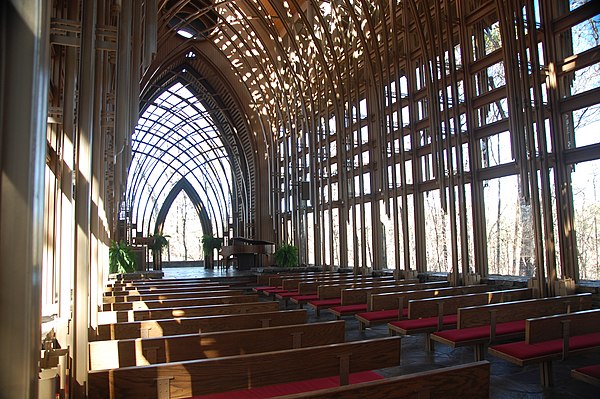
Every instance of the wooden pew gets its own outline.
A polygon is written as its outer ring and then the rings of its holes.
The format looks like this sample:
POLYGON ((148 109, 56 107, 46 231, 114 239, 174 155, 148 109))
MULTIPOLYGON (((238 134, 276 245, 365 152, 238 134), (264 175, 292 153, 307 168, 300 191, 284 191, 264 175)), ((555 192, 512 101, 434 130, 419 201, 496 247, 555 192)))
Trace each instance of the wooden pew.
POLYGON ((226 296, 241 295, 245 293, 245 290, 233 289, 224 289, 222 290, 214 290, 191 292, 166 293, 160 294, 131 295, 129 296, 115 296, 103 297, 103 303, 135 302, 141 301, 162 300, 173 299, 196 298, 216 296, 226 296))
POLYGON ((470 293, 479 293, 493 290, 493 286, 483 285, 475 285, 456 287, 444 287, 440 288, 392 293, 373 294, 368 297, 368 301, 369 311, 355 314, 355 318, 359 321, 359 329, 362 331, 365 327, 369 327, 376 324, 381 324, 404 319, 408 316, 408 303, 410 300, 453 295, 460 295, 470 293))
POLYGON ((171 335, 188 334, 230 330, 256 328, 306 323, 308 319, 306 310, 292 310, 243 314, 210 316, 168 319, 99 325, 96 330, 90 331, 89 338, 90 342, 94 341, 114 339, 143 338, 167 336, 171 335))
POLYGON ((586 366, 571 370, 571 376, 576 379, 600 388, 600 364, 596 364, 594 365, 586 366))
MULTIPOLYGON (((257 275, 256 286, 252 288, 256 292, 264 290, 262 289, 274 288, 274 285, 271 284, 271 279, 275 279, 304 278, 316 278, 320 276, 327 276, 340 275, 340 273, 322 271, 324 272, 307 272, 297 273, 289 272, 291 273, 269 274, 263 274, 257 275)), ((273 280, 273 284, 274 282, 277 280, 273 280)))
MULTIPOLYGON (((312 300, 318 300, 320 299, 318 291, 320 286, 325 285, 332 285, 336 283, 329 281, 315 281, 311 282, 302 282, 298 284, 298 294, 289 297, 289 301, 300 307, 312 300)), ((344 281, 344 283, 348 284, 354 281, 359 282, 382 281, 395 281, 391 278, 386 276, 384 279, 374 277, 356 278, 352 278, 344 281)), ((337 283, 342 284, 342 282, 337 282, 337 283)))
POLYGON ((377 278, 377 279, 363 281, 359 280, 351 281, 340 283, 322 285, 318 285, 317 292, 318 299, 308 301, 307 305, 314 310, 317 317, 320 317, 320 310, 339 305, 341 301, 341 292, 343 289, 360 288, 372 288, 384 286, 389 286, 391 280, 386 278, 382 279, 377 278))
POLYGON ((520 366, 532 364, 540 364, 541 385, 545 387, 552 386, 552 361, 566 358, 575 353, 600 348, 600 309, 593 310, 577 311, 572 313, 530 318, 525 321, 525 340, 521 341, 491 346, 487 349, 491 355, 502 358, 520 366))
POLYGON ((350 280, 365 279, 373 279, 373 277, 367 276, 367 277, 348 275, 331 274, 329 275, 324 275, 313 277, 304 277, 300 278, 298 277, 283 279, 284 278, 273 281, 271 278, 268 282, 274 286, 262 290, 263 295, 274 296, 277 294, 284 293, 289 291, 288 287, 289 287, 291 281, 292 289, 293 291, 297 291, 297 287, 300 282, 310 283, 329 282, 341 282, 350 280))
POLYGON ((417 279, 409 280, 398 280, 397 284, 393 285, 388 285, 380 287, 353 288, 341 289, 340 305, 328 308, 327 311, 335 315, 338 319, 346 315, 353 315, 357 313, 367 311, 368 305, 368 296, 375 294, 400 292, 447 287, 449 283, 444 281, 419 283, 417 279))
POLYGON ((370 382, 359 383, 340 387, 277 397, 281 399, 387 399, 444 398, 477 399, 488 398, 490 394, 490 364, 486 361, 447 367, 434 370, 387 378, 370 382))
POLYGON ((112 311, 135 310, 151 309, 171 307, 177 307, 196 306, 220 304, 245 303, 250 302, 256 302, 260 300, 257 294, 242 294, 244 295, 220 296, 196 298, 173 299, 127 302, 112 303, 110 304, 106 303, 101 305, 102 311, 112 311))
POLYGON ((164 308, 140 310, 116 311, 98 312, 98 324, 109 324, 147 320, 154 320, 181 317, 194 317, 218 315, 267 312, 279 310, 279 304, 274 302, 252 302, 248 303, 224 304, 203 305, 199 306, 164 308))
POLYGON ((204 287, 229 285, 222 282, 210 281, 205 281, 201 282, 184 282, 176 283, 154 284, 118 285, 109 285, 105 287, 105 293, 116 292, 121 292, 131 290, 146 290, 167 289, 187 287, 204 287))
POLYGON ((231 287, 227 285, 211 285, 207 286, 187 286, 172 288, 137 288, 125 290, 116 291, 104 292, 103 296, 106 297, 129 296, 137 295, 160 294, 174 293, 185 292, 198 292, 231 289, 231 287))
POLYGON ((289 384, 293 386, 302 378, 304 386, 311 383, 322 386, 321 380, 326 377, 339 376, 340 385, 346 385, 351 379, 351 374, 400 365, 399 337, 387 337, 385 338, 287 350, 156 365, 120 368, 111 370, 91 371, 88 376, 89 399, 146 398, 183 398, 221 392, 226 392, 223 397, 234 399, 237 391, 244 395, 249 388, 257 389, 278 384, 289 384))
POLYGON ((482 360, 483 356, 484 345, 500 339, 515 339, 524 336, 526 328, 526 319, 570 312, 590 309, 592 305, 592 298, 590 293, 565 296, 526 300, 462 308, 458 310, 457 328, 440 331, 431 334, 430 339, 452 347, 475 346, 475 360, 482 360))
MULTIPOLYGON (((406 335, 421 333, 429 334, 436 331, 440 331, 445 328, 456 327, 458 308, 529 299, 533 298, 533 289, 529 288, 516 289, 493 291, 482 293, 448 296, 410 300, 408 306, 408 319, 388 323, 388 328, 391 335, 397 334, 406 335)), ((428 350, 431 349, 429 345, 429 339, 427 339, 428 346, 428 350)))
POLYGON ((90 370, 95 370, 202 359, 265 352, 345 342, 345 323, 341 321, 324 322, 300 324, 285 326, 217 332, 212 333, 179 335, 167 337, 98 341, 89 343, 90 370))

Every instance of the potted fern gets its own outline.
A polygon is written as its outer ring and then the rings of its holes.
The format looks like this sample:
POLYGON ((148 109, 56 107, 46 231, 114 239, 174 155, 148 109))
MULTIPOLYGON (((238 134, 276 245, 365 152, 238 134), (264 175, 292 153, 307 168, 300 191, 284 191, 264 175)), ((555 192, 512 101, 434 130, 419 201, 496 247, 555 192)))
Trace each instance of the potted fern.
POLYGON ((209 234, 203 235, 201 240, 202 244, 203 251, 205 258, 205 268, 213 268, 214 264, 214 250, 217 249, 217 250, 221 248, 224 239, 216 238, 209 234))
POLYGON ((122 274, 135 272, 136 268, 136 260, 132 250, 122 239, 119 243, 111 240, 111 244, 109 248, 109 273, 113 274, 117 273, 122 274))
POLYGON ((295 246, 290 244, 284 243, 279 246, 275 252, 274 256, 277 266, 282 267, 293 267, 298 265, 299 257, 298 248, 295 246))
POLYGON ((155 233, 151 238, 152 238, 148 246, 152 252, 153 258, 153 270, 162 270, 162 250, 169 245, 168 239, 170 236, 159 233, 155 233))

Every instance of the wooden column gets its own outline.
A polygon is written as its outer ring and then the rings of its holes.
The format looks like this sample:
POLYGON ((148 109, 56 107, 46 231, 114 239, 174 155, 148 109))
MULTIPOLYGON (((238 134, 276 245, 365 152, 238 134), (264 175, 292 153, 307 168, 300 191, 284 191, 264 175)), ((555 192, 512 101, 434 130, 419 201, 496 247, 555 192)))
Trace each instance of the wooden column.
POLYGON ((72 392, 75 398, 84 397, 88 370, 88 328, 90 324, 90 297, 91 250, 90 239, 91 207, 91 170, 92 146, 94 122, 94 86, 96 54, 95 50, 96 0, 90 0, 83 3, 82 14, 82 28, 80 52, 80 69, 78 115, 77 143, 75 171, 75 251, 73 329, 73 365, 72 392))
POLYGON ((1 3, 0 8, 0 212, 0 326, 0 352, 5 360, 0 366, 0 387, 3 397, 18 398, 36 398, 38 389, 38 364, 41 346, 40 330, 41 320, 41 275, 43 232, 44 182, 48 80, 48 39, 49 20, 48 3, 40 0, 12 0, 1 3))

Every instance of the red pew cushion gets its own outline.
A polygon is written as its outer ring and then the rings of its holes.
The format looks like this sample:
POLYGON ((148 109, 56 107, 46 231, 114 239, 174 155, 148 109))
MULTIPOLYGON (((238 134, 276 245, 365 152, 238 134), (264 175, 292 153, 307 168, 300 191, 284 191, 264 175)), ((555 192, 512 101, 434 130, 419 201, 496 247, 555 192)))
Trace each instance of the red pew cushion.
MULTIPOLYGON (((546 341, 534 344, 530 344, 524 341, 515 342, 492 346, 493 349, 507 354, 512 357, 523 360, 555 354, 562 354, 563 339, 557 339, 556 340, 546 341)), ((570 338, 569 345, 569 350, 577 350, 600 346, 600 332, 575 336, 570 338)))
POLYGON ((365 311, 367 308, 367 304, 355 304, 351 305, 346 305, 336 306, 329 309, 332 310, 341 314, 346 313, 356 313, 361 311, 365 311))
POLYGON ((341 298, 331 298, 333 299, 316 300, 312 300, 307 303, 315 307, 327 307, 339 305, 341 302, 341 298))
POLYGON ((298 296, 298 291, 296 290, 297 291, 292 291, 277 293, 277 297, 278 296, 282 298, 285 298, 294 296, 298 296))
MULTIPOLYGON (((399 309, 392 309, 386 310, 375 311, 356 314, 368 321, 376 321, 393 319, 398 318, 399 313, 399 309)), ((402 317, 408 317, 408 308, 404 308, 402 311, 402 317)))
MULTIPOLYGON (((438 317, 427 317, 429 318, 413 319, 397 321, 389 323, 395 326, 407 331, 420 329, 427 328, 433 328, 437 327, 438 321, 438 317)), ((443 325, 452 325, 457 323, 457 313, 452 315, 447 315, 443 317, 443 325)))
MULTIPOLYGON (((206 395, 194 396, 189 399, 257 399, 268 398, 329 388, 340 386, 338 375, 332 377, 328 377, 273 385, 253 388, 245 390, 240 390, 206 395)), ((349 375, 349 384, 354 384, 383 379, 384 377, 372 371, 353 373, 349 375)))
POLYGON ((600 364, 596 364, 598 365, 593 365, 579 368, 575 369, 575 371, 588 375, 597 379, 600 379, 600 364))
POLYGON ((314 294, 309 294, 311 295, 301 295, 291 296, 291 299, 293 299, 300 302, 303 301, 317 300, 318 299, 318 295, 314 294))
MULTIPOLYGON (((460 342, 488 338, 490 335, 490 325, 485 326, 471 327, 468 328, 447 330, 434 333, 436 335, 446 339, 446 340, 454 342, 460 342)), ((498 323, 496 326, 496 335, 512 334, 525 331, 525 320, 511 321, 513 322, 498 323)))

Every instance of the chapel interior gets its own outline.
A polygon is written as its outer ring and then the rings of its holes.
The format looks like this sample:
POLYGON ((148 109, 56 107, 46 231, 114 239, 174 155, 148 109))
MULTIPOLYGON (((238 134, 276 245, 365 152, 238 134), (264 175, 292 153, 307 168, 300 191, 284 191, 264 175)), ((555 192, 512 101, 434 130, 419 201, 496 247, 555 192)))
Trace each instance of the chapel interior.
MULTIPOLYGON (((0 348, 0 398, 41 398, 45 367, 54 371, 56 399, 89 397, 89 336, 98 328, 105 289, 110 281, 109 249, 119 242, 136 250, 139 271, 199 270, 200 275, 246 276, 276 263, 271 250, 255 257, 238 254, 235 261, 215 250, 209 264, 202 253, 201 236, 217 237, 225 248, 237 243, 296 247, 299 266, 327 272, 346 271, 352 275, 413 276, 425 281, 443 280, 454 286, 466 285, 468 275, 496 287, 534 287, 538 298, 591 292, 594 310, 599 308, 600 278, 600 1, 588 0, 7 0, 0 5, 0 348), (159 268, 146 241, 156 233, 170 237, 159 268), (44 366, 44 355, 56 357, 58 364, 44 366)), ((570 397, 538 388, 536 373, 532 397, 570 397)), ((586 354, 599 361, 598 347, 586 354)), ((593 398, 593 388, 580 388, 593 398)))

